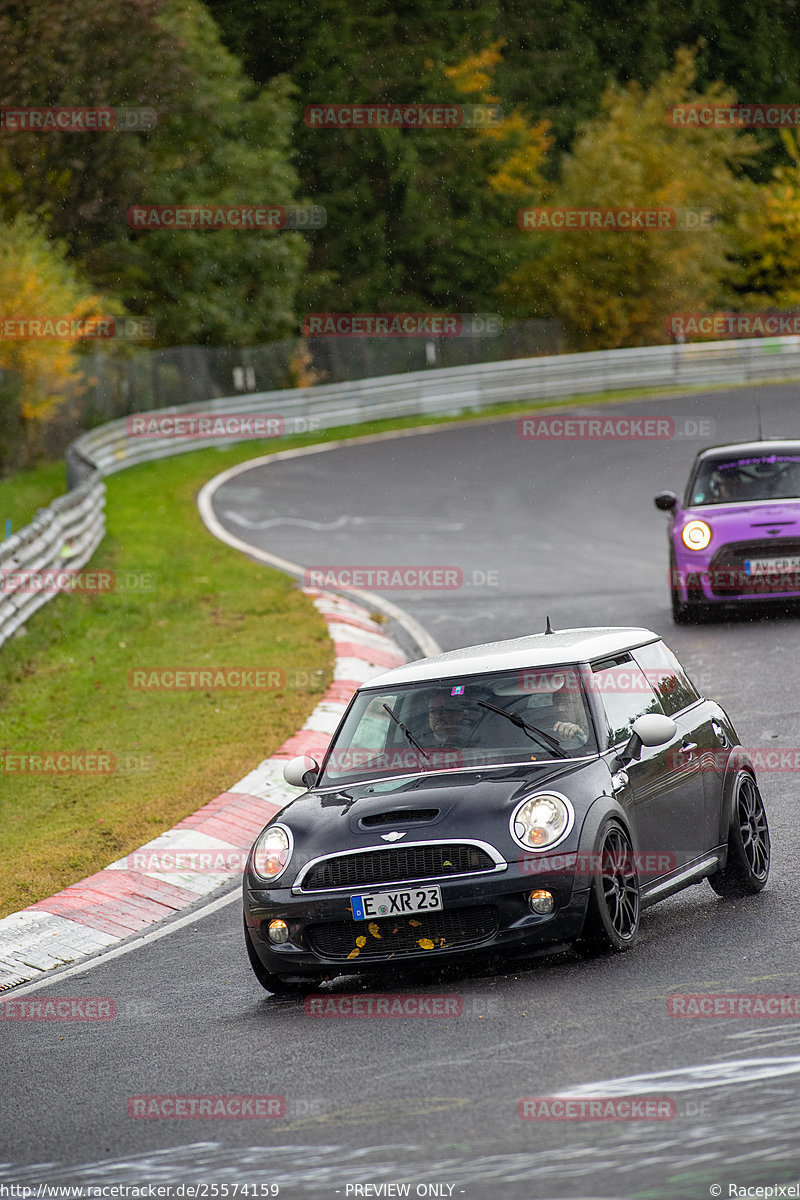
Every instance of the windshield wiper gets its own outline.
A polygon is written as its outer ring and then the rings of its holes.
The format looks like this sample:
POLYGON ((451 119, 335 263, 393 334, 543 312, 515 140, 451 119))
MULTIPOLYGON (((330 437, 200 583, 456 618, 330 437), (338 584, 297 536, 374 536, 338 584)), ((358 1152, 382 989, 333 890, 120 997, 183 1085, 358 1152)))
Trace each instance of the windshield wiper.
POLYGON ((417 741, 405 725, 400 720, 387 704, 383 703, 383 707, 405 735, 408 740, 420 753, 427 761, 430 761, 430 757, 423 748, 417 741))
POLYGON ((479 705, 497 713, 506 718, 516 726, 522 729, 530 736, 532 735, 559 757, 565 758, 570 757, 562 748, 557 739, 524 721, 520 716, 484 700, 477 700, 479 705))

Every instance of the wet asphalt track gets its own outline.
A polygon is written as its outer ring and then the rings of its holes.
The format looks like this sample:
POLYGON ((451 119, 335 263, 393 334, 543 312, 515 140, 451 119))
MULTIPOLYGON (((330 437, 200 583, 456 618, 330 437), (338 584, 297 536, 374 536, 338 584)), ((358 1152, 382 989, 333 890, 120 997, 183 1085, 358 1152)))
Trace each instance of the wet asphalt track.
MULTIPOLYGON (((0 1183, 277 1184, 282 1198, 380 1195, 379 1184, 411 1184, 410 1194, 510 1200, 552 1197, 699 1197, 729 1194, 728 1185, 779 1184, 800 1179, 800 1019, 677 1019, 666 1016, 665 998, 676 992, 799 993, 797 776, 777 772, 761 778, 773 834, 773 871, 767 891, 750 902, 722 903, 705 883, 646 912, 640 944, 628 955, 586 962, 569 952, 500 971, 484 969, 399 983, 396 990, 460 995, 465 1010, 458 1020, 317 1020, 305 1016, 302 1001, 266 997, 250 974, 241 942, 238 900, 130 953, 36 991, 35 996, 113 996, 119 1016, 104 1023, 1 1022, 3 1088, 0 1183), (517 1118, 517 1100, 596 1084, 600 1094, 671 1096, 677 1116, 663 1123, 522 1122, 517 1118), (285 1095, 288 1115, 283 1120, 133 1120, 126 1111, 133 1094, 285 1095)), ((460 427, 285 461, 241 475, 215 493, 215 513, 235 536, 306 566, 444 565, 462 569, 466 586, 449 592, 387 592, 446 648, 541 630, 548 612, 554 625, 643 624, 666 637, 703 690, 726 705, 746 746, 800 747, 800 619, 794 615, 676 629, 668 616, 665 518, 650 499, 663 486, 681 490, 697 441, 546 444, 520 441, 511 421, 460 427)), ((715 442, 754 437, 757 398, 768 434, 800 435, 799 388, 784 386, 711 393, 600 410, 716 421, 715 442)))

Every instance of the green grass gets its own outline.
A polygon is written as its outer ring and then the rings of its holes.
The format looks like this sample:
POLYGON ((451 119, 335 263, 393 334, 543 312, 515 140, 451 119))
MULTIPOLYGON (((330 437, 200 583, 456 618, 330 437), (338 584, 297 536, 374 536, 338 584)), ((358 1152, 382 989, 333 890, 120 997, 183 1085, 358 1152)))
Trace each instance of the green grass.
POLYGON ((66 491, 66 474, 63 462, 47 464, 31 471, 21 472, 0 480, 0 544, 4 539, 7 519, 12 520, 12 533, 16 533, 33 519, 38 508, 45 507, 66 491))
POLYGON ((255 563, 208 535, 194 506, 197 489, 223 465, 224 454, 204 451, 124 471, 108 480, 108 535, 91 563, 92 569, 149 573, 153 590, 56 597, 30 619, 27 635, 8 641, 0 651, 0 755, 88 750, 105 752, 123 764, 112 774, 54 774, 3 772, 0 802, 0 915, 15 911, 104 866, 147 841, 230 786, 298 729, 332 676, 333 651, 322 619, 291 578, 255 563), (136 668, 218 667, 299 671, 317 684, 266 691, 136 691, 129 686, 129 672, 136 668))

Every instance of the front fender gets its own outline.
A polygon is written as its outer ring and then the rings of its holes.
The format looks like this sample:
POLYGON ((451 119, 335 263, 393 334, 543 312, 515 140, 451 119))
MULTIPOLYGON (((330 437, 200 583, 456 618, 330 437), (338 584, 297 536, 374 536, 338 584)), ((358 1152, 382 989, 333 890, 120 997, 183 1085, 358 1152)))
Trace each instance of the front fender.
POLYGON ((605 830, 612 819, 617 820, 630 837, 634 850, 636 850, 636 840, 626 811, 615 797, 604 794, 597 798, 590 806, 584 818, 580 833, 578 845, 579 856, 574 879, 574 891, 588 890, 591 885, 593 876, 591 865, 599 854, 605 830))

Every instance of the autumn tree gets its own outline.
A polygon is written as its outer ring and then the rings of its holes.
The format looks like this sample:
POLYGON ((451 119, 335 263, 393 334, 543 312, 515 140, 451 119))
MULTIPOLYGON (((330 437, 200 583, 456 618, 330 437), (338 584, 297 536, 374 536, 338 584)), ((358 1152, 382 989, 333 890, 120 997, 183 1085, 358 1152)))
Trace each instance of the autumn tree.
POLYGON ((738 215, 736 226, 738 242, 729 277, 731 300, 736 309, 752 310, 763 309, 800 310, 800 131, 786 129, 779 132, 787 161, 775 168, 772 179, 758 190, 755 202, 738 215))
MULTIPOLYGON (((95 295, 67 257, 65 245, 50 241, 32 218, 17 217, 13 222, 0 224, 0 367, 19 376, 20 386, 14 402, 23 431, 23 453, 26 463, 31 461, 40 453, 43 427, 56 415, 70 393, 79 388, 81 373, 80 341, 70 336, 31 336, 30 321, 45 318, 82 322, 94 317, 106 317, 120 313, 119 305, 95 295)), ((6 411, 4 423, 8 428, 10 414, 6 411)))
POLYGON ((695 230, 580 231, 519 233, 530 243, 530 260, 505 283, 502 293, 520 315, 552 315, 562 320, 576 347, 588 349, 650 344, 667 341, 665 322, 671 312, 706 310, 719 297, 733 244, 733 228, 738 210, 752 203, 755 187, 741 171, 757 153, 753 137, 736 129, 671 127, 665 118, 669 105, 691 103, 733 103, 731 91, 717 84, 698 94, 694 89, 695 68, 689 51, 679 52, 674 67, 645 92, 639 85, 610 86, 604 95, 601 112, 583 128, 564 164, 561 181, 548 203, 560 207, 714 210, 715 220, 710 228, 700 223, 695 230))

